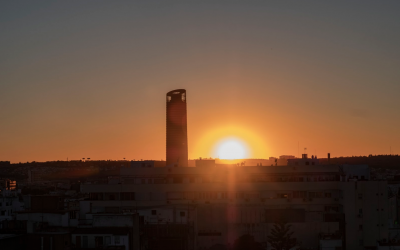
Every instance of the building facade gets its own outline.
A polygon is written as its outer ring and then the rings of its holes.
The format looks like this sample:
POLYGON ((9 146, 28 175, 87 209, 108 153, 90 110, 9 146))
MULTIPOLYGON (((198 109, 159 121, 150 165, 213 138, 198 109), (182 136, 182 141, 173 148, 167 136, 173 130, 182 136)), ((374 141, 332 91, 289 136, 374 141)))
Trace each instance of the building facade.
POLYGON ((205 249, 217 244, 232 246, 235 240, 242 235, 250 234, 268 249, 267 237, 275 222, 280 219, 291 224, 296 238, 301 242, 301 247, 308 249, 329 249, 329 246, 340 246, 344 249, 363 249, 367 247, 375 247, 378 241, 388 237, 387 224, 388 218, 387 185, 385 181, 373 181, 366 179, 346 179, 342 167, 337 165, 307 165, 303 166, 291 166, 217 167, 207 166, 187 168, 166 167, 162 168, 121 168, 121 175, 115 177, 119 182, 112 181, 108 184, 83 184, 80 191, 89 194, 90 199, 80 202, 80 219, 98 213, 130 211, 137 213, 144 218, 144 224, 165 225, 190 225, 194 233, 179 242, 186 247, 181 249, 205 249))

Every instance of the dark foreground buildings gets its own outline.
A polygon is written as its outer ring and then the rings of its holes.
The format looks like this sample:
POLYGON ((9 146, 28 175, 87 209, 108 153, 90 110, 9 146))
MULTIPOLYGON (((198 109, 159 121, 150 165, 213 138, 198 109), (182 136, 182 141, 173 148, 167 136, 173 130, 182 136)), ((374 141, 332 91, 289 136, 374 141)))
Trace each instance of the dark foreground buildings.
POLYGON ((182 89, 177 89, 167 93, 166 106, 166 160, 167 166, 188 167, 188 157, 187 134, 187 120, 186 97, 186 90, 182 89))
MULTIPOLYGON (((336 249, 356 250, 377 249, 377 242, 389 238, 389 228, 393 228, 396 219, 395 207, 389 209, 387 182, 371 180, 369 166, 329 165, 306 165, 311 159, 306 157, 302 159, 293 159, 294 163, 286 166, 257 166, 219 167, 211 165, 194 167, 140 167, 122 168, 119 176, 110 177, 107 184, 81 184, 81 192, 89 194, 89 198, 80 202, 79 220, 85 221, 108 211, 122 213, 127 211, 138 213, 144 220, 144 233, 142 239, 149 249, 158 250, 170 249, 191 250, 209 249, 220 244, 231 250, 239 236, 249 234, 267 250, 272 250, 268 237, 277 220, 283 220, 292 225, 293 236, 301 242, 301 249, 327 250, 336 249)), ((73 245, 76 240, 72 237, 73 245)))

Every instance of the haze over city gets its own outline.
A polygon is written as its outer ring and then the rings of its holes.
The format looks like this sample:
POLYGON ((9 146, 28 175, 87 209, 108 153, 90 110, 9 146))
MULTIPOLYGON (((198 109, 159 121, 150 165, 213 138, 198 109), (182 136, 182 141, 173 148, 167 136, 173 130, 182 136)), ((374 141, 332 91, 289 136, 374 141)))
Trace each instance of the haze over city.
POLYGON ((190 159, 201 157, 221 157, 217 147, 223 141, 233 137, 246 149, 243 158, 266 158, 285 154, 299 157, 307 147, 307 153, 325 157, 329 151, 334 157, 343 156, 400 153, 399 80, 400 36, 399 1, 366 1, 362 3, 310 1, 306 4, 295 1, 270 3, 257 1, 208 2, 188 3, 183 1, 132 3, 110 1, 52 2, 26 2, 2 1, 0 5, 0 118, 0 159, 15 162, 60 160, 85 158, 98 159, 165 159, 165 93, 173 89, 187 89, 188 107, 188 154, 190 159))

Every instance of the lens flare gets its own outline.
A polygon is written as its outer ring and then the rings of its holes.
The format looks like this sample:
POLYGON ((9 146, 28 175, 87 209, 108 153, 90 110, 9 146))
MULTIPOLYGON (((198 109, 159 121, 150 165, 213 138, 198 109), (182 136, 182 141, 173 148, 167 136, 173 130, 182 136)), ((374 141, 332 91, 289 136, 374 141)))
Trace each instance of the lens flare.
POLYGON ((256 131, 247 129, 241 126, 225 125, 206 130, 204 134, 200 135, 200 139, 195 143, 193 152, 191 155, 192 158, 205 157, 232 159, 259 158, 266 158, 269 151, 269 148, 262 137, 260 137, 256 131), (225 142, 228 145, 223 146, 225 142), (233 143, 228 143, 230 141, 233 143))

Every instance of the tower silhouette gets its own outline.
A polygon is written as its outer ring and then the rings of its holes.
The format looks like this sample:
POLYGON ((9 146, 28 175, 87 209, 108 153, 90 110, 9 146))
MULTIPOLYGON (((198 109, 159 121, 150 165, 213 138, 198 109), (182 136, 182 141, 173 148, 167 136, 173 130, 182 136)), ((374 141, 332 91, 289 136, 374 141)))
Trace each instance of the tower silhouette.
POLYGON ((186 96, 186 89, 177 89, 167 93, 166 98, 166 162, 167 166, 174 165, 172 166, 187 167, 188 165, 188 157, 187 134, 187 119, 186 96))

